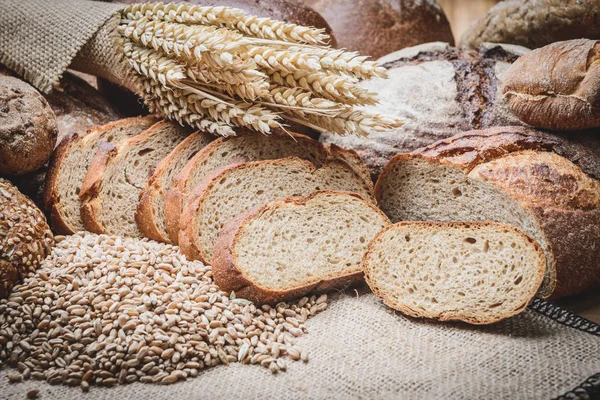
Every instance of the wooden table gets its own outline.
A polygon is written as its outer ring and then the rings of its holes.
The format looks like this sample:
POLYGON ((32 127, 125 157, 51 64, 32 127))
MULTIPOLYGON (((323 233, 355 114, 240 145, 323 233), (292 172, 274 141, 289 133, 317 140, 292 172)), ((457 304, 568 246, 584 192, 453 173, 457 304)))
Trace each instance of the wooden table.
POLYGON ((598 289, 587 293, 558 301, 557 304, 582 316, 596 323, 600 324, 600 289, 598 289))

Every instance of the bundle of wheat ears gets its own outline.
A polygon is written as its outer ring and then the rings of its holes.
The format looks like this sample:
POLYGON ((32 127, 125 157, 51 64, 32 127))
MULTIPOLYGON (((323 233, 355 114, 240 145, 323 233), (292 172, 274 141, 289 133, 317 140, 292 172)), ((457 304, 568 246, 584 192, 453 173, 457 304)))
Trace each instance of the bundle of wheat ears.
POLYGON ((238 9, 226 7, 204 7, 187 4, 152 3, 131 5, 122 11, 118 31, 121 38, 126 59, 136 72, 133 80, 151 111, 163 114, 172 119, 222 136, 235 135, 234 127, 247 127, 263 133, 269 133, 275 128, 285 128, 285 120, 304 125, 319 131, 364 135, 372 131, 381 131, 400 126, 400 121, 364 111, 361 106, 376 104, 376 95, 356 85, 360 80, 386 76, 386 70, 356 53, 332 49, 325 45, 329 39, 324 30, 284 23, 267 18, 257 18, 238 9))

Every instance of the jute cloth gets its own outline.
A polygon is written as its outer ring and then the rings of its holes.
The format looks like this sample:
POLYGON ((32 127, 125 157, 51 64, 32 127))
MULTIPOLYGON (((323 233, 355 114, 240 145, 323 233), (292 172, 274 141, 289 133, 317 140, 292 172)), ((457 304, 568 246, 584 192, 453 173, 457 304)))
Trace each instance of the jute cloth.
POLYGON ((77 398, 114 400, 155 399, 183 400, 204 399, 515 399, 549 399, 571 392, 566 398, 592 398, 595 385, 600 386, 600 327, 547 303, 539 301, 519 316, 492 326, 474 327, 456 323, 438 323, 409 319, 386 308, 371 294, 356 295, 350 290, 339 299, 331 301, 329 308, 307 322, 309 333, 299 339, 298 346, 311 352, 309 363, 291 362, 287 371, 274 375, 259 366, 234 364, 212 368, 191 379, 168 386, 139 383, 108 388, 93 387, 83 398, 80 388, 53 386, 37 381, 14 384, 7 383, 8 370, 0 370, 0 396, 5 395, 10 399, 24 399, 28 390, 39 388, 42 399, 73 399, 77 398))

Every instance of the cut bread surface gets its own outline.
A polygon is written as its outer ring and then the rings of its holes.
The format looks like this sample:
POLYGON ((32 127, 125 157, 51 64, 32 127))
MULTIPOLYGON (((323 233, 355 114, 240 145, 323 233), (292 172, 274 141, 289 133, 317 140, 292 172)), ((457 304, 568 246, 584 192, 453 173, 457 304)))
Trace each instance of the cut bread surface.
POLYGON ((84 181, 81 197, 82 201, 81 213, 86 229, 96 233, 103 233, 134 237, 142 236, 135 222, 135 213, 141 191, 146 187, 149 178, 153 173, 158 163, 166 156, 182 141, 190 134, 190 130, 172 122, 162 121, 155 124, 141 134, 123 141, 116 147, 105 146, 100 148, 91 165, 84 181))
POLYGON ((136 221, 139 229, 142 235, 154 240, 170 243, 170 239, 166 230, 165 209, 165 197, 166 193, 171 187, 174 178, 194 155, 211 142, 215 138, 210 133, 198 131, 189 136, 175 147, 171 153, 160 161, 154 173, 140 196, 140 200, 135 215, 136 221))
POLYGON ((179 244, 183 253, 190 258, 211 262, 213 254, 213 247, 218 235, 224 224, 237 215, 247 210, 274 200, 290 197, 307 195, 313 192, 325 189, 357 193, 373 203, 371 188, 344 162, 337 160, 326 161, 318 168, 308 161, 293 157, 283 159, 259 161, 237 164, 215 171, 213 175, 203 180, 189 197, 185 205, 182 217, 182 229, 180 233, 179 244))
POLYGON ((215 281, 223 290, 235 291, 237 295, 258 302, 274 302, 299 297, 312 291, 324 291, 344 286, 362 280, 361 260, 371 239, 383 228, 389 224, 388 218, 374 205, 353 194, 326 191, 314 193, 307 197, 278 200, 242 215, 228 223, 217 241, 215 256, 212 263, 215 281))
POLYGON ((45 191, 45 201, 47 210, 49 210, 51 223, 55 232, 62 234, 71 234, 85 229, 80 213, 81 202, 79 195, 85 176, 93 158, 101 143, 118 143, 123 139, 137 135, 150 127, 157 120, 151 117, 124 119, 91 129, 88 133, 83 136, 72 134, 64 138, 55 151, 48 173, 45 191))
POLYGON ((443 320, 460 320, 474 324, 494 323, 523 311, 538 290, 544 276, 545 256, 540 246, 533 240, 512 226, 489 222, 449 222, 445 223, 427 222, 402 222, 390 226, 377 235, 370 245, 362 263, 367 283, 376 294, 387 305, 408 315, 443 320))

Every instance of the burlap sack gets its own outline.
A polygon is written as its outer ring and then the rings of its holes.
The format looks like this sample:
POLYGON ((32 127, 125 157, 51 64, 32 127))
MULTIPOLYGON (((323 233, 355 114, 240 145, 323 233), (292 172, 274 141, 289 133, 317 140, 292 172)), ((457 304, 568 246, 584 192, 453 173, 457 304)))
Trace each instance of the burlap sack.
POLYGON ((520 399, 588 399, 600 394, 600 326, 543 301, 535 300, 527 311, 518 316, 493 326, 475 327, 459 324, 428 322, 406 318, 387 309, 371 294, 356 295, 351 290, 339 299, 332 301, 329 308, 307 322, 309 333, 298 340, 298 346, 310 352, 310 361, 305 364, 300 361, 290 363, 288 371, 273 375, 267 370, 258 366, 234 364, 207 370, 194 379, 168 386, 137 383, 109 388, 92 387, 84 397, 79 388, 55 386, 36 381, 14 384, 7 383, 8 370, 0 370, 0 397, 6 396, 10 399, 24 399, 28 390, 39 388, 42 399, 160 399, 178 400, 209 399, 520 399))

